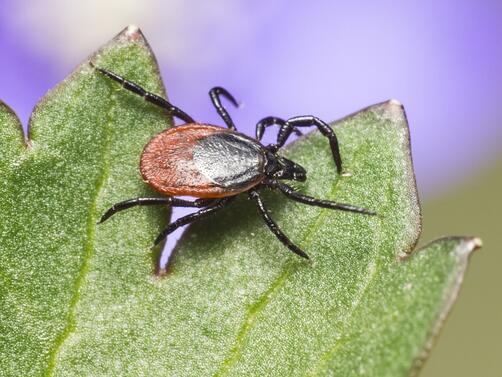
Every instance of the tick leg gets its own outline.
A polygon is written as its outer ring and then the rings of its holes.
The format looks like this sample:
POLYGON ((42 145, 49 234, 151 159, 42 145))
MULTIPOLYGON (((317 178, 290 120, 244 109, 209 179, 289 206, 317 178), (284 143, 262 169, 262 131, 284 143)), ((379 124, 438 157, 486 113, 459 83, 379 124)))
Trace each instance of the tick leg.
MULTIPOLYGON (((278 125, 282 127, 286 122, 285 120, 277 117, 271 116, 264 118, 257 123, 256 126, 255 138, 259 141, 262 139, 265 129, 273 125, 278 125)), ((293 131, 298 136, 302 135, 301 131, 295 128, 293 131)))
POLYGON ((298 127, 305 127, 316 126, 323 135, 328 138, 335 163, 339 174, 342 172, 342 162, 339 149, 339 144, 335 133, 329 125, 315 116, 300 116, 288 119, 285 124, 281 126, 278 136, 277 144, 269 146, 269 149, 276 151, 283 146, 293 131, 298 127))
POLYGON ((193 222, 199 219, 207 216, 221 209, 230 201, 235 197, 228 197, 230 198, 219 199, 212 205, 206 208, 204 208, 196 212, 182 217, 178 219, 172 223, 160 233, 154 242, 154 245, 158 245, 162 241, 171 233, 177 229, 182 226, 193 222))
POLYGON ((104 75, 121 84, 123 88, 132 92, 142 97, 147 101, 167 110, 171 115, 180 119, 186 123, 195 123, 194 119, 177 107, 173 105, 165 99, 157 95, 147 91, 137 84, 126 79, 108 70, 98 67, 94 68, 104 75))
POLYGON ((309 205, 316 206, 324 208, 333 209, 358 213, 369 215, 376 215, 376 212, 363 208, 351 205, 327 200, 319 199, 304 195, 298 192, 292 187, 288 185, 281 182, 274 180, 264 184, 272 188, 277 188, 286 196, 298 202, 309 205))
POLYGON ((98 224, 102 223, 116 213, 130 208, 136 206, 166 205, 177 207, 194 207, 199 208, 204 207, 208 205, 214 201, 214 200, 199 199, 194 201, 189 201, 176 198, 172 197, 156 198, 150 198, 137 198, 131 199, 114 204, 111 208, 109 208, 101 218, 98 223, 98 224))
POLYGON ((274 235, 290 250, 301 257, 307 259, 309 259, 308 255, 291 241, 280 229, 278 226, 270 216, 258 192, 256 191, 251 191, 249 194, 250 198, 254 199, 261 214, 265 222, 274 235))
POLYGON ((221 103, 220 96, 224 97, 232 103, 235 107, 239 107, 238 103, 232 95, 225 89, 221 87, 215 87, 210 90, 209 94, 212 102, 218 113, 224 121, 228 128, 232 130, 237 130, 228 112, 221 103))
POLYGON ((264 133, 265 129, 273 125, 278 125, 282 127, 286 122, 285 120, 277 117, 271 116, 264 118, 257 123, 256 125, 255 136, 258 141, 261 141, 262 138, 264 133))

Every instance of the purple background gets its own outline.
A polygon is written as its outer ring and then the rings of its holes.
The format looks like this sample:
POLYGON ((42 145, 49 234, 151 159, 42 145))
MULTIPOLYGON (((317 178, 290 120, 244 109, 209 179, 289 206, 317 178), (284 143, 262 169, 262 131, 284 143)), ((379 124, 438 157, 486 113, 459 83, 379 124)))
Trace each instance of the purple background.
POLYGON ((224 85, 246 106, 231 112, 241 130, 252 134, 254 125, 261 117, 272 114, 285 117, 301 114, 315 114, 329 122, 368 105, 391 98, 399 99, 406 107, 411 128, 415 166, 420 190, 427 195, 456 182, 458 178, 473 171, 485 159, 493 155, 500 143, 502 111, 502 3, 495 1, 427 1, 416 5, 381 2, 344 3, 323 1, 313 4, 278 1, 259 6, 254 3, 220 1, 206 6, 193 1, 155 2, 141 5, 134 2, 112 2, 106 7, 98 7, 99 2, 89 1, 88 5, 62 6, 62 1, 53 0, 44 6, 28 1, 21 5, 3 0, 0 18, 0 98, 14 108, 25 124, 36 101, 51 87, 67 75, 76 64, 135 18, 129 14, 137 11, 140 25, 158 56, 171 100, 200 120, 221 123, 211 107, 206 93, 211 86, 224 85), (97 26, 104 20, 107 27, 97 26))

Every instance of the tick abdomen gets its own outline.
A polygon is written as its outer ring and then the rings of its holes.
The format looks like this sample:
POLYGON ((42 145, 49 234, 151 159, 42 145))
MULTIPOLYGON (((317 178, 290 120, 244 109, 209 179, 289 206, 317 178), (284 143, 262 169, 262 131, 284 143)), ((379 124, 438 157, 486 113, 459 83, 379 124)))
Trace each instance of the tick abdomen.
POLYGON ((237 188, 248 185, 252 181, 259 179, 263 176, 265 159, 263 151, 259 144, 240 135, 230 132, 221 132, 212 134, 201 139, 195 144, 193 151, 193 160, 199 172, 205 177, 212 181, 219 186, 229 188, 237 188))
POLYGON ((261 182, 265 176, 264 172, 265 158, 262 146, 254 140, 245 136, 224 128, 205 124, 187 124, 164 131, 152 139, 145 147, 141 157, 140 168, 143 179, 159 192, 169 195, 184 195, 202 198, 214 198, 230 196, 245 191, 261 182))

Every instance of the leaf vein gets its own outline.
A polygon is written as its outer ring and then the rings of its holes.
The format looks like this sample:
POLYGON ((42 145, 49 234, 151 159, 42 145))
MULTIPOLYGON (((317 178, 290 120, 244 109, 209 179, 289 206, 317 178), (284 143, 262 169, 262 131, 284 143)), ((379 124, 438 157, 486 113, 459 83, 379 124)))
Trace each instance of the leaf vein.
POLYGON ((89 270, 90 261, 93 255, 97 217, 97 204, 102 190, 109 175, 110 165, 110 154, 114 119, 113 112, 115 105, 115 96, 113 93, 110 97, 114 102, 110 107, 105 118, 107 118, 106 127, 105 140, 103 144, 102 163, 102 169, 96 180, 95 189, 95 194, 90 204, 88 214, 86 226, 86 232, 87 236, 84 248, 84 256, 80 271, 74 286, 74 293, 70 303, 67 318, 67 324, 60 335, 57 339, 53 351, 51 352, 46 376, 53 376, 56 368, 58 356, 60 355, 64 344, 75 330, 76 326, 76 312, 78 303, 80 299, 80 292, 85 280, 85 278, 89 270))

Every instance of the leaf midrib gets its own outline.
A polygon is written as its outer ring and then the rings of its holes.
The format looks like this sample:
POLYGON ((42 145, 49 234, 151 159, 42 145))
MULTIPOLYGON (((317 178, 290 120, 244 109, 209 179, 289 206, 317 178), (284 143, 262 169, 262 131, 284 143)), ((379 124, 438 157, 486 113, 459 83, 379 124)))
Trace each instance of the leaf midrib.
POLYGON ((84 256, 78 277, 75 282, 72 299, 70 301, 69 309, 65 327, 56 340, 55 346, 50 354, 49 362, 46 374, 47 377, 53 376, 56 366, 57 359, 66 341, 76 329, 76 311, 78 303, 80 300, 80 292, 89 269, 90 261, 93 255, 97 218, 97 204, 105 183, 109 176, 110 166, 110 159, 114 118, 114 109, 118 104, 113 89, 111 91, 110 99, 112 103, 109 108, 106 114, 105 139, 102 156, 100 159, 102 168, 95 185, 95 193, 89 208, 86 226, 86 233, 87 235, 84 250, 84 256))

